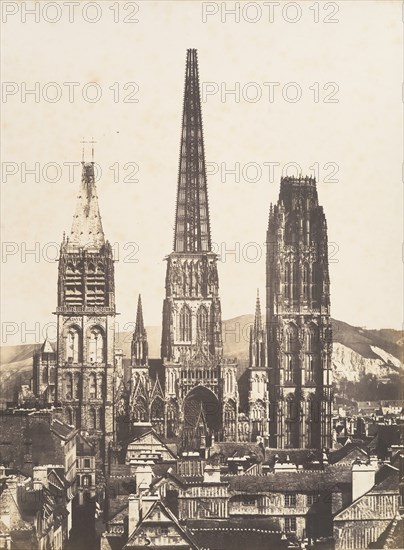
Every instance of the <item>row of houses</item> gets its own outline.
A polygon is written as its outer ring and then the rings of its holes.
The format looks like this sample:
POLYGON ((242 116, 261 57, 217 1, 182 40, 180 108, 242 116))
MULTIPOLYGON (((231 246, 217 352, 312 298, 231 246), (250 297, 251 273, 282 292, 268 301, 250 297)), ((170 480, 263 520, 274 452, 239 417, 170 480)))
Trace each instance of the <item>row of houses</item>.
POLYGON ((55 409, 35 411, 31 410, 14 409, 1 411, 0 420, 2 437, 0 443, 0 548, 7 550, 64 550, 71 535, 73 526, 73 506, 95 497, 97 492, 97 478, 94 448, 77 429, 61 420, 61 412, 55 409))
POLYGON ((101 540, 101 550, 117 550, 140 547, 140 532, 151 548, 207 548, 221 550, 235 547, 234 536, 238 542, 245 536, 247 548, 291 548, 299 544, 306 544, 310 547, 343 549, 376 547, 384 548, 387 542, 382 540, 395 522, 400 526, 399 516, 404 510, 403 491, 399 484, 403 482, 404 447, 393 448, 390 461, 380 460, 374 455, 369 455, 365 445, 351 442, 329 453, 300 450, 277 451, 252 444, 215 444, 204 458, 198 453, 184 453, 178 457, 152 429, 129 442, 126 455, 126 464, 113 469, 109 482, 109 502, 106 528, 101 540), (167 526, 157 528, 155 517, 158 509, 167 526))

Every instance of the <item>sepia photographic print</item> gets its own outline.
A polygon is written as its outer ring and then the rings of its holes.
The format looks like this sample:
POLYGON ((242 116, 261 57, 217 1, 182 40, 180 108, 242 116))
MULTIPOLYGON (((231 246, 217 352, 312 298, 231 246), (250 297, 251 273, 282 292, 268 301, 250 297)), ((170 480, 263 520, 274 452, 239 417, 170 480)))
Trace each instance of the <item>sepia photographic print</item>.
POLYGON ((404 549, 403 188, 403 2, 383 0, 291 1, 107 0, 1 1, 1 138, 0 550, 292 550, 404 549))

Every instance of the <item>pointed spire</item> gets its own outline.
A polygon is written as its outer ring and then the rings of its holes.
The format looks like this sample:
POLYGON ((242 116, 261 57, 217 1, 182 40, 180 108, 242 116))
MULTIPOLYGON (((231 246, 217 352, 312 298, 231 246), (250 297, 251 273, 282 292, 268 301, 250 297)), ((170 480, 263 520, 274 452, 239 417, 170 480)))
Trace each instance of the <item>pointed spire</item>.
POLYGON ((258 332, 262 330, 262 321, 261 310, 259 293, 259 289, 257 289, 256 306, 255 312, 254 327, 254 331, 257 336, 258 332))
POLYGON ((141 296, 139 293, 136 320, 135 329, 133 334, 132 343, 132 364, 138 366, 143 366, 147 365, 148 359, 148 350, 147 333, 144 326, 142 307, 141 296))
POLYGON ((93 247, 99 248, 105 244, 104 234, 99 210, 97 193, 95 183, 94 162, 86 163, 82 161, 82 177, 76 204, 76 209, 70 234, 69 243, 80 248, 93 247))
POLYGON ((141 298, 141 294, 139 294, 138 298, 137 311, 136 320, 135 331, 135 335, 142 336, 144 335, 145 331, 143 318, 142 305, 141 298))
POLYGON ((206 173, 203 136, 197 55, 196 49, 188 49, 187 56, 181 142, 175 223, 174 252, 205 252, 211 250, 210 224, 209 216, 206 173))

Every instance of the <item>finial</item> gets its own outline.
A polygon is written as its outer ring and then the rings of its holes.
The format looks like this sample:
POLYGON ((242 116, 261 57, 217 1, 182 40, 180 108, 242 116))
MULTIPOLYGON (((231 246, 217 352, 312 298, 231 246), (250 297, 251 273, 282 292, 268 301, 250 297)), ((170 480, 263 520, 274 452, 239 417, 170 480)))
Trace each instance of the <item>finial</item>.
POLYGON ((96 143, 96 141, 94 141, 94 137, 92 137, 92 139, 90 143, 92 144, 92 161, 94 164, 94 143, 96 143))
POLYGON ((84 139, 84 136, 82 140, 83 141, 79 142, 83 144, 82 149, 82 164, 84 164, 84 144, 87 143, 84 139))

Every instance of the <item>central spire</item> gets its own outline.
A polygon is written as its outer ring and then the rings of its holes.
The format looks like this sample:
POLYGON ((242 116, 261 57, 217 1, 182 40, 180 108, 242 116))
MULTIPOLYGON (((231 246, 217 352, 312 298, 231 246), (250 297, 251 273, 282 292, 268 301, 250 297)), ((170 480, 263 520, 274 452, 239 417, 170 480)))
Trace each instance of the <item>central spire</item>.
POLYGON ((174 247, 174 252, 207 252, 211 251, 210 227, 203 136, 197 53, 196 49, 188 49, 187 55, 181 141, 175 226, 174 247))

